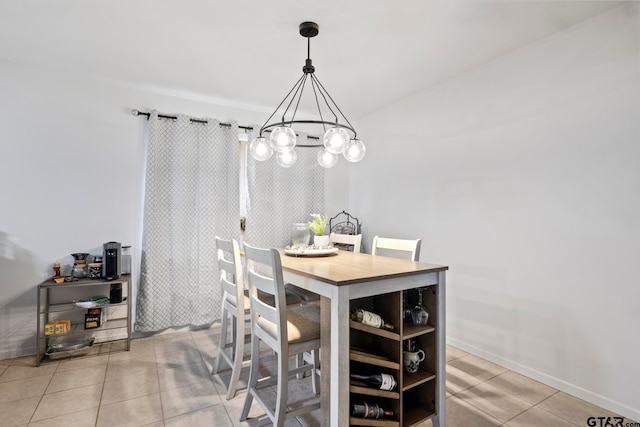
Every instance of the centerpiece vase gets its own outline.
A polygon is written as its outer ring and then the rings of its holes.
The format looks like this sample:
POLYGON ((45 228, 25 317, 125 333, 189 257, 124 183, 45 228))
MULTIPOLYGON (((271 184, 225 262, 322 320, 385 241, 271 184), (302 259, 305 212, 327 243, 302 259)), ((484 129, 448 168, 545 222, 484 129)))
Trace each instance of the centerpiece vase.
POLYGON ((328 235, 315 235, 314 238, 314 245, 320 247, 326 247, 330 245, 330 239, 328 235))

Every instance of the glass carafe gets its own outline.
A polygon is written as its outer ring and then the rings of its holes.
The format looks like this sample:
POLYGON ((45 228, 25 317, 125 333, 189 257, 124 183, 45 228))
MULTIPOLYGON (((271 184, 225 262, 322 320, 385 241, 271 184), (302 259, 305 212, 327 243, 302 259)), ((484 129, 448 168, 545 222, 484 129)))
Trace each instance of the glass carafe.
POLYGON ((131 273, 131 260, 132 262, 131 246, 122 246, 121 259, 122 263, 121 272, 124 275, 130 275, 131 273))
POLYGON ((427 325, 429 313, 426 310, 422 305, 422 295, 423 289, 418 289, 418 304, 413 308, 412 315, 413 325, 425 326, 427 325))
POLYGON ((291 234, 291 240, 292 246, 304 247, 308 246, 311 235, 311 232, 308 227, 307 223, 293 223, 291 234))
POLYGON ((71 276, 75 278, 83 278, 87 277, 88 273, 88 268, 87 261, 88 253, 74 253, 70 255, 72 255, 74 259, 74 264, 71 271, 71 276))

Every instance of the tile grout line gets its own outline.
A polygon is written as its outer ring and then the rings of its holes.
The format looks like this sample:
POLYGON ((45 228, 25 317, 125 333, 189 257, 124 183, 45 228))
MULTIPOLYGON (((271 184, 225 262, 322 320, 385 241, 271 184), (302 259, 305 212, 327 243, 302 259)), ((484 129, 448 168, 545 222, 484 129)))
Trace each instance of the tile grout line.
POLYGON ((158 369, 157 362, 157 358, 156 349, 155 345, 156 345, 155 339, 152 340, 153 351, 152 353, 156 368, 156 376, 158 387, 158 395, 160 403, 160 414, 163 425, 165 424, 164 409, 163 405, 162 392, 160 382, 160 370, 158 369))
POLYGON ((99 401, 98 402, 98 409, 96 413, 96 417, 95 419, 94 426, 97 427, 98 422, 100 413, 102 409, 102 401, 104 394, 104 390, 106 382, 106 376, 109 369, 109 364, 111 357, 112 353, 108 353, 107 358, 107 362, 103 379, 102 384, 102 388, 99 401))
MULTIPOLYGON (((196 341, 196 346, 200 354, 204 364, 206 373, 207 373, 211 381, 214 385, 214 387, 219 394, 218 389, 215 384, 214 378, 217 374, 219 377, 219 373, 213 375, 208 368, 206 361, 203 354, 204 350, 198 346, 198 341, 196 341)), ((226 403, 226 395, 223 396, 219 396, 221 397, 221 405, 226 415, 229 422, 233 427, 238 423, 234 423, 226 403)), ((219 352, 222 351, 218 342, 218 353, 215 354, 215 357, 219 357, 219 352)))
POLYGON ((503 425, 507 422, 503 422, 494 416, 488 413, 480 408, 477 407, 471 403, 460 397, 457 397, 457 400, 458 399, 473 407, 475 409, 481 412, 485 415, 486 415, 492 419, 496 420, 499 422, 501 422, 502 423, 498 425, 501 426, 503 425))
MULTIPOLYGON (((455 393, 451 393, 451 395, 457 395, 461 393, 477 386, 490 380, 506 373, 507 372, 513 372, 511 371, 507 370, 499 374, 497 374, 484 380, 482 380, 478 383, 470 386, 459 391, 455 393)), ((446 389, 446 377, 445 379, 445 391, 446 389)), ((472 377, 477 378, 476 376, 471 375, 472 377)))
POLYGON ((573 425, 578 425, 553 412, 547 410, 538 406, 539 405, 562 391, 558 390, 556 392, 536 404, 536 407, 541 410, 545 412, 553 415, 573 425))
MULTIPOLYGON (((58 363, 55 370, 52 373, 48 383, 39 399, 38 403, 35 408, 28 421, 27 425, 31 423, 34 416, 43 399, 46 394, 46 391, 51 384, 51 383, 56 372, 60 365, 60 362, 56 362, 58 363)), ((37 360, 34 360, 34 368, 36 363, 37 365, 37 360)), ((12 362, 10 366, 14 363, 12 362)))
MULTIPOLYGON (((527 409, 521 412, 499 425, 503 426, 518 416, 536 406, 538 404, 533 404, 515 395, 504 390, 499 387, 498 388, 511 396, 516 398, 530 405, 527 409)), ((509 372, 514 372, 507 369, 503 372, 486 379, 477 384, 471 386, 455 394, 456 395, 475 387, 497 377, 509 372)), ((459 399, 464 401, 476 409, 496 420, 502 421, 470 402, 468 402, 460 397, 456 396, 459 399)), ((552 396, 543 399, 543 401, 547 399, 552 396)))
MULTIPOLYGON (((523 411, 515 415, 503 423, 504 424, 506 424, 523 414, 528 411, 535 407, 535 405, 532 405, 523 411)), ((529 403, 528 401, 527 403, 529 403)))

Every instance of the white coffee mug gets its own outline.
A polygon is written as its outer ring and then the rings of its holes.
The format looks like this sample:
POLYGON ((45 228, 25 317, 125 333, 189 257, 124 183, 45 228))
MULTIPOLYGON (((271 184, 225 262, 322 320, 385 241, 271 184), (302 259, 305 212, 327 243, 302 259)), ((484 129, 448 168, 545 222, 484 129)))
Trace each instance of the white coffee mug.
POLYGON ((414 373, 418 371, 419 365, 425 358, 425 353, 421 350, 415 352, 403 351, 403 362, 405 371, 409 373, 414 373))

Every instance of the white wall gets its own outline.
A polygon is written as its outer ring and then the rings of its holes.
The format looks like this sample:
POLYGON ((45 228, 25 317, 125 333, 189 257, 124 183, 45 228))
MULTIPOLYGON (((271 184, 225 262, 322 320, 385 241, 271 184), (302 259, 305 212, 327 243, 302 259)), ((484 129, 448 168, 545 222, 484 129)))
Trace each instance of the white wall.
MULTIPOLYGON (((52 263, 59 259, 68 272, 73 261, 70 254, 76 252, 102 253, 102 243, 109 241, 119 241, 134 247, 134 289, 140 249, 145 151, 144 118, 131 116, 131 108, 147 111, 152 108, 167 114, 183 113, 199 117, 213 117, 224 121, 235 120, 242 125, 262 124, 271 110, 257 107, 245 108, 226 101, 152 87, 141 87, 79 75, 62 74, 54 70, 32 68, 10 63, 0 63, 0 202, 0 349, 0 359, 35 354, 36 306, 36 285, 52 275, 52 263)), ((344 192, 325 191, 328 205, 345 209, 347 204, 346 179, 340 179, 344 192)), ((332 174, 327 181, 327 187, 333 186, 332 174)))
POLYGON ((152 107, 163 113, 182 113, 202 117, 214 117, 224 121, 233 119, 244 125, 263 121, 266 112, 252 112, 211 100, 189 100, 187 94, 172 94, 149 88, 140 88, 79 75, 64 75, 52 70, 27 68, 17 64, 1 63, 0 68, 0 211, 0 359, 35 353, 36 284, 53 274, 51 267, 56 259, 69 268, 73 261, 70 254, 74 252, 102 253, 102 243, 113 240, 132 245, 138 253, 140 248, 141 221, 144 168, 144 118, 131 116, 130 109, 135 108, 146 111, 152 107))
POLYGON ((350 169, 349 208, 359 213, 367 225, 366 246, 374 235, 423 238, 421 260, 448 265, 447 336, 450 343, 631 418, 640 420, 640 365, 638 259, 640 255, 640 103, 639 10, 637 4, 610 13, 521 50, 387 108, 357 122, 358 133, 368 141, 367 158, 350 169))

